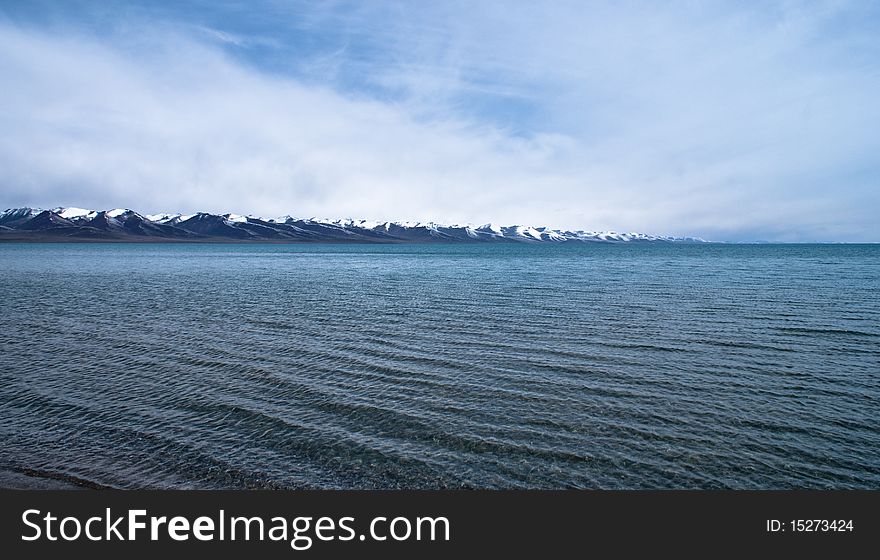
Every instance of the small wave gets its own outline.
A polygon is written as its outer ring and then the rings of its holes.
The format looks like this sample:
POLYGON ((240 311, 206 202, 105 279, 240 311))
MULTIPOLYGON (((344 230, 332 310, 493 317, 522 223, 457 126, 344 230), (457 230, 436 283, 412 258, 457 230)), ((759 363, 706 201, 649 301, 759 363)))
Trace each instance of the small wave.
POLYGON ((851 329, 819 328, 793 327, 774 327, 776 331, 794 334, 807 335, 832 335, 860 337, 880 337, 880 333, 875 333, 851 329))
POLYGON ((112 487, 100 484, 96 482, 66 473, 30 468, 22 468, 15 471, 27 477, 56 481, 81 488, 99 490, 111 489, 112 487))

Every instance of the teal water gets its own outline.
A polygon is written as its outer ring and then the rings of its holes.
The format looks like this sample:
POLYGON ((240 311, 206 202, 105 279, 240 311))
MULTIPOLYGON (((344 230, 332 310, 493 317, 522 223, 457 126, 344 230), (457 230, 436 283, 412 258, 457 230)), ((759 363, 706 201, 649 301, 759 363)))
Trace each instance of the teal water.
POLYGON ((880 488, 880 247, 875 245, 495 245, 0 244, 0 469, 76 479, 98 485, 128 488, 519 488, 880 488))

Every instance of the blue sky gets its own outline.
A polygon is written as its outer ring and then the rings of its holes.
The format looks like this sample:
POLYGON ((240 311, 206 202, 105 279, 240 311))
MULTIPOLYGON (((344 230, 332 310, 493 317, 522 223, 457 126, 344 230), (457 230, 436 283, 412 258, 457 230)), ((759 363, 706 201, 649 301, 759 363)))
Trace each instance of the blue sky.
POLYGON ((730 241, 880 241, 880 4, 872 2, 424 2, 53 2, 4 0, 0 5, 0 206, 130 207, 144 212, 205 210, 256 214, 507 223, 697 236, 730 241))

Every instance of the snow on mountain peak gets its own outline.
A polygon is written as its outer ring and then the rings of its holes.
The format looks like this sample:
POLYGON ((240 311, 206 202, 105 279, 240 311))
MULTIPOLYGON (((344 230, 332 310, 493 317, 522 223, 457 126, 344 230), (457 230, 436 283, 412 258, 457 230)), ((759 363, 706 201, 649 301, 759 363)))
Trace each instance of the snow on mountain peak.
POLYGON ((90 218, 95 216, 98 212, 81 208, 73 207, 69 207, 65 208, 59 208, 52 210, 61 217, 66 219, 85 218, 90 218))
POLYGON ((149 222, 164 223, 173 220, 176 218, 180 217, 180 214, 164 213, 158 213, 160 214, 146 215, 145 217, 149 222))

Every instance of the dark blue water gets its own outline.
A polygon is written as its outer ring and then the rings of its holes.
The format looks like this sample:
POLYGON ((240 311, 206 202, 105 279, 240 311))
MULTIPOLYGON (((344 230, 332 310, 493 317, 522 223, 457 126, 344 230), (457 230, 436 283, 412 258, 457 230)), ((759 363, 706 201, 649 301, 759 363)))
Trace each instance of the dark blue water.
POLYGON ((371 488, 793 488, 880 488, 880 246, 566 245, 302 245, 0 244, 0 471, 73 479, 110 487, 211 488, 268 487, 371 488))

